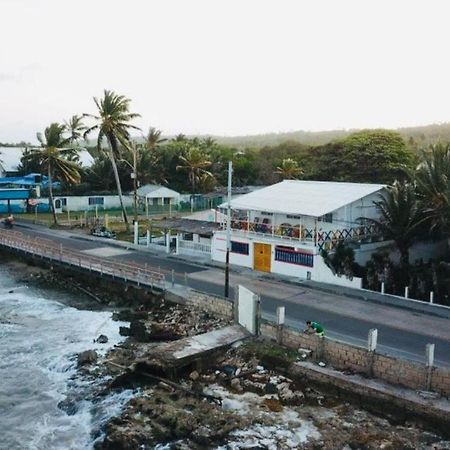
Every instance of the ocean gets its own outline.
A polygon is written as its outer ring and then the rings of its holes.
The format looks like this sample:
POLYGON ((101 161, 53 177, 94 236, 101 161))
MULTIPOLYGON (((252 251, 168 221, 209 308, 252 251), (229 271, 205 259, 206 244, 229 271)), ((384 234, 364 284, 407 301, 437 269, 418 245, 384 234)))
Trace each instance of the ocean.
POLYGON ((124 323, 112 321, 112 312, 83 310, 69 306, 75 298, 73 294, 67 294, 61 291, 31 287, 15 282, 4 266, 0 268, 0 450, 77 450, 92 449, 96 439, 101 439, 101 427, 109 418, 120 413, 123 406, 134 394, 130 391, 98 397, 95 394, 106 380, 83 376, 77 370, 77 353, 95 348, 101 355, 123 339, 119 334, 119 329, 124 323), (92 343, 102 333, 109 339, 107 344, 92 343))

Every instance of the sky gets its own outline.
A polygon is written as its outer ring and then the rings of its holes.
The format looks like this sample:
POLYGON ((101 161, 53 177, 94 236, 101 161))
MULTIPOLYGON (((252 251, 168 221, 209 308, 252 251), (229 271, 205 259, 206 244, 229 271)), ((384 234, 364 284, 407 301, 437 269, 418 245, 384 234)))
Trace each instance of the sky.
POLYGON ((35 141, 36 133, 55 121, 60 122, 75 114, 96 112, 93 97, 100 97, 106 88, 131 98, 131 110, 142 115, 135 123, 145 131, 152 125, 167 134, 206 134, 230 136, 301 130, 319 130, 411 126, 450 121, 450 64, 448 54, 450 31, 448 21, 450 5, 447 1, 359 0, 160 0, 0 0, 0 142, 35 141))

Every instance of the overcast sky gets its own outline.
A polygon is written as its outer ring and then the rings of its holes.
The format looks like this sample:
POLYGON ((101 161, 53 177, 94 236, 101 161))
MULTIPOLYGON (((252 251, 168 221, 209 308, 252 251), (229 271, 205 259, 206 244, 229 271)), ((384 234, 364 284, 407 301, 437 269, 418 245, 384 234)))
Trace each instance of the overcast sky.
POLYGON ((111 89, 132 99, 132 110, 143 116, 136 124, 145 129, 152 124, 167 133, 237 135, 298 130, 317 130, 366 127, 396 127, 450 121, 449 3, 445 1, 397 1, 206 0, 0 0, 0 141, 35 140, 35 134, 53 121, 61 121, 76 113, 94 112, 93 96, 101 96, 103 89, 111 89))

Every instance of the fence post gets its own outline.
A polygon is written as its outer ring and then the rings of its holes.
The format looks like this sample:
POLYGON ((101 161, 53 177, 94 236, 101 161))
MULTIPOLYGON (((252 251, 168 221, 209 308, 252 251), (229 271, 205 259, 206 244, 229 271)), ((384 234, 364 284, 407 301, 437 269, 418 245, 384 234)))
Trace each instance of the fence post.
POLYGON ((432 305, 434 302, 434 292, 432 291, 430 291, 430 300, 429 300, 432 305))
POLYGON ((286 307, 282 306, 281 307, 277 307, 276 311, 277 329, 277 337, 276 337, 278 345, 282 345, 283 337, 283 330, 285 322, 285 308, 286 307))
POLYGON ((383 294, 385 294, 385 283, 383 282, 381 282, 381 294, 385 295, 383 294))
POLYGON ((409 294, 409 287, 407 286, 406 285, 405 290, 404 297, 407 298, 408 298, 409 294))
POLYGON ((435 344, 429 343, 427 344, 426 345, 426 367, 427 371, 426 378, 426 390, 429 391, 431 390, 432 382, 432 375, 434 364, 434 362, 435 344))
POLYGON ((138 245, 139 243, 139 225, 137 220, 133 222, 134 232, 134 245, 138 245))
POLYGON ((174 287, 175 281, 175 273, 173 268, 171 271, 171 281, 172 287, 174 287))
POLYGON ((373 375, 373 369, 375 353, 377 345, 378 331, 377 329, 370 329, 368 333, 368 350, 367 371, 367 375, 370 377, 374 376, 373 375))

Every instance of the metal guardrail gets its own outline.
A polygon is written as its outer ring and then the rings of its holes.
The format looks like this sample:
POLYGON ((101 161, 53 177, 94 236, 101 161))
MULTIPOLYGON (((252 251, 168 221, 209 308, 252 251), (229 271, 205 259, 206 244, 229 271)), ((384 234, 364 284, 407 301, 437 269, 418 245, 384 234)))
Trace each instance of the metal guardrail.
POLYGON ((49 239, 39 238, 30 239, 30 237, 16 231, 4 230, 0 230, 0 245, 6 247, 24 252, 31 255, 47 259, 58 263, 76 267, 102 275, 109 276, 113 278, 121 279, 126 282, 132 282, 136 284, 158 289, 165 290, 165 284, 166 278, 164 274, 138 265, 121 263, 107 260, 65 248, 61 245, 58 245, 49 239))

